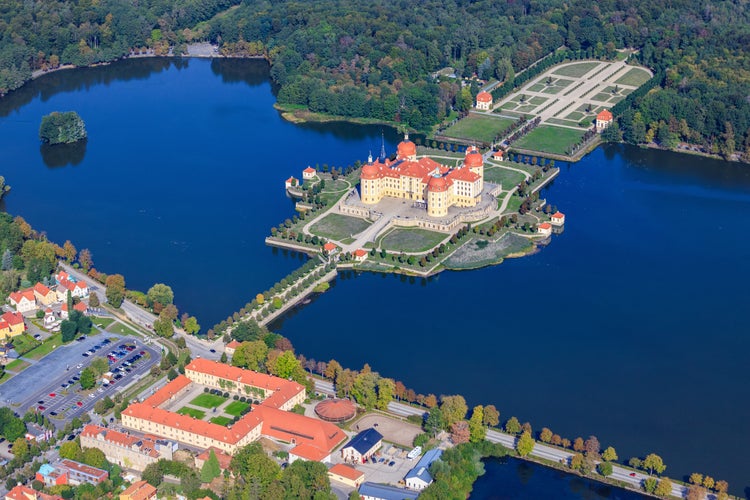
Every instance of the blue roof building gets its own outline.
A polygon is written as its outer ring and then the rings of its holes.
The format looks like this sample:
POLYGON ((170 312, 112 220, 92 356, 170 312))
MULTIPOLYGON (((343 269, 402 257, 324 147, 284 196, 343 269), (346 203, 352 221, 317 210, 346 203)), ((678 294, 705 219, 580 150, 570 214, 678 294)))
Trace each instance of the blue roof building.
POLYGON ((359 494, 363 500, 410 500, 415 499, 419 496, 418 492, 407 490, 393 486, 380 484, 369 482, 364 482, 359 489, 359 494))
POLYGON ((355 462, 363 462, 377 451, 381 447, 383 436, 373 428, 369 428, 360 432, 343 447, 341 451, 343 460, 355 462))
POLYGON ((421 458, 414 468, 409 471, 405 477, 405 482, 408 489, 421 490, 427 487, 434 480, 428 471, 431 464, 442 456, 443 451, 439 449, 433 449, 426 452, 421 458))

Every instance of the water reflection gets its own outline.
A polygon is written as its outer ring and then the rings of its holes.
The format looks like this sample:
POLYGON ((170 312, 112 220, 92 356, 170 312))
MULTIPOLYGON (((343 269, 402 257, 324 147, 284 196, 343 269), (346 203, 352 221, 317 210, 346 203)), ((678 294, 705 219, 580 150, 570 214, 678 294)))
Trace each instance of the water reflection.
POLYGON ((45 165, 50 168, 56 168, 71 165, 75 166, 80 164, 83 160, 86 154, 87 140, 85 139, 71 144, 58 144, 54 145, 44 144, 40 144, 40 152, 45 165))
POLYGON ((221 77, 223 83, 232 83, 243 82, 250 86, 257 86, 267 83, 269 79, 269 65, 264 59, 228 59, 218 58, 211 61, 211 69, 214 74, 221 77))

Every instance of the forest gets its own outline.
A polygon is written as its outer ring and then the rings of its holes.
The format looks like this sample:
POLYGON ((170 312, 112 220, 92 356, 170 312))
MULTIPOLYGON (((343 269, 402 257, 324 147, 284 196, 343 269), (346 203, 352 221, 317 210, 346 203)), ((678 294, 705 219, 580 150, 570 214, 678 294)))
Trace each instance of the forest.
POLYGON ((452 67, 456 75, 511 83, 528 65, 561 47, 583 56, 612 57, 621 48, 639 49, 638 60, 661 76, 649 90, 629 100, 611 137, 633 143, 653 142, 671 148, 684 141, 728 157, 750 150, 750 59, 750 11, 740 2, 701 0, 607 0, 594 4, 580 0, 513 0, 460 0, 412 2, 375 0, 349 0, 330 2, 240 0, 6 0, 0 8, 0 95, 21 86, 35 71, 50 69, 62 64, 87 65, 116 59, 147 50, 153 54, 181 53, 187 43, 198 41, 216 42, 224 55, 266 57, 271 65, 271 76, 278 89, 278 103, 330 114, 400 123, 425 132, 448 117, 467 110, 479 86, 461 87, 459 79, 433 75, 442 68, 452 67))

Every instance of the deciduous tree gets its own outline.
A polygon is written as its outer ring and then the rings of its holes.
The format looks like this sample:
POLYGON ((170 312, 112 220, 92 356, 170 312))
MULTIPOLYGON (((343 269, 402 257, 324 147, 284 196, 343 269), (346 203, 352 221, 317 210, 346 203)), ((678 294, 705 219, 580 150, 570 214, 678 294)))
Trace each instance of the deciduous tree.
POLYGON ((153 307, 155 303, 160 303, 162 307, 173 303, 174 298, 174 294, 172 290, 168 285, 161 283, 156 283, 147 291, 147 303, 149 307, 153 307))
POLYGON ((523 432, 516 442, 516 449, 517 453, 521 456, 527 456, 532 452, 535 445, 535 441, 534 440, 529 432, 523 432))
POLYGON ((499 423, 500 412, 496 408, 494 405, 488 405, 484 407, 483 422, 485 426, 491 427, 496 427, 499 423))
POLYGON ((515 435, 519 434, 521 431, 521 427, 520 423, 516 417, 512 415, 505 424, 505 432, 515 435))
POLYGON ((78 257, 78 261, 82 268, 86 271, 90 269, 93 264, 92 255, 89 249, 85 248, 79 251, 78 257))
POLYGON ((599 454, 600 449, 600 445, 599 441, 596 437, 592 435, 585 441, 584 446, 586 453, 586 455, 593 458, 597 458, 599 454))
POLYGON ((649 474, 653 474, 655 472, 660 475, 666 470, 666 465, 664 464, 662 459, 659 455, 652 453, 647 456, 643 461, 642 466, 645 469, 649 471, 649 474))
POLYGON ((483 406, 478 405, 473 408, 471 417, 469 421, 470 441, 476 443, 483 441, 485 438, 487 430, 483 423, 484 411, 483 406))
POLYGON ((619 458, 618 457, 615 450, 612 446, 610 446, 606 448, 602 454, 602 459, 605 461, 615 461, 619 458))
POLYGON ((95 373, 91 367, 87 367, 83 369, 83 370, 80 376, 80 382, 82 389, 87 390, 93 388, 95 384, 96 380, 95 373))
POLYGON ((106 295, 108 302, 112 307, 119 308, 124 300, 125 292, 125 280, 123 276, 118 274, 108 276, 105 282, 106 290, 106 295))
POLYGON ((441 396, 441 403, 440 407, 443 413, 447 425, 449 426, 461 420, 465 417, 468 410, 465 400, 462 395, 455 395, 451 396, 441 396))
POLYGON ((584 442, 582 438, 581 437, 577 437, 574 441, 573 446, 574 451, 581 452, 585 450, 584 442))
POLYGON ((71 240, 66 240, 63 246, 63 256, 68 263, 71 263, 75 259, 77 252, 76 247, 69 241, 71 240))
POLYGON ((666 497, 670 495, 672 491, 672 482, 667 478, 662 478, 658 483, 654 491, 655 495, 662 497, 666 497))
POLYGON ((451 441, 456 445, 469 442, 470 438, 470 434, 469 425, 466 421, 462 420, 451 424, 451 441))
POLYGON ((551 430, 548 428, 544 427, 540 433, 539 438, 542 442, 546 443, 550 443, 552 439, 553 434, 551 430))

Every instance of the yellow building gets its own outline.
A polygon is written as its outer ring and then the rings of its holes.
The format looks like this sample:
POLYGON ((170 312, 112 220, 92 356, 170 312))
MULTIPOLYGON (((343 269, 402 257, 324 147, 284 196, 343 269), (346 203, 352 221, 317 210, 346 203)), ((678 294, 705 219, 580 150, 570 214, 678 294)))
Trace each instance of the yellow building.
POLYGON ((386 197, 402 198, 425 205, 428 215, 432 217, 441 217, 447 215, 449 206, 474 207, 480 202, 483 185, 483 157, 476 147, 468 148, 462 166, 453 168, 439 163, 428 157, 417 158, 415 144, 408 140, 408 134, 398 146, 396 158, 393 162, 387 159, 373 161, 371 155, 361 172, 361 199, 366 204, 376 204, 386 197))
POLYGON ((26 329, 22 314, 17 312, 5 312, 0 317, 0 339, 9 339, 23 333, 26 329))

